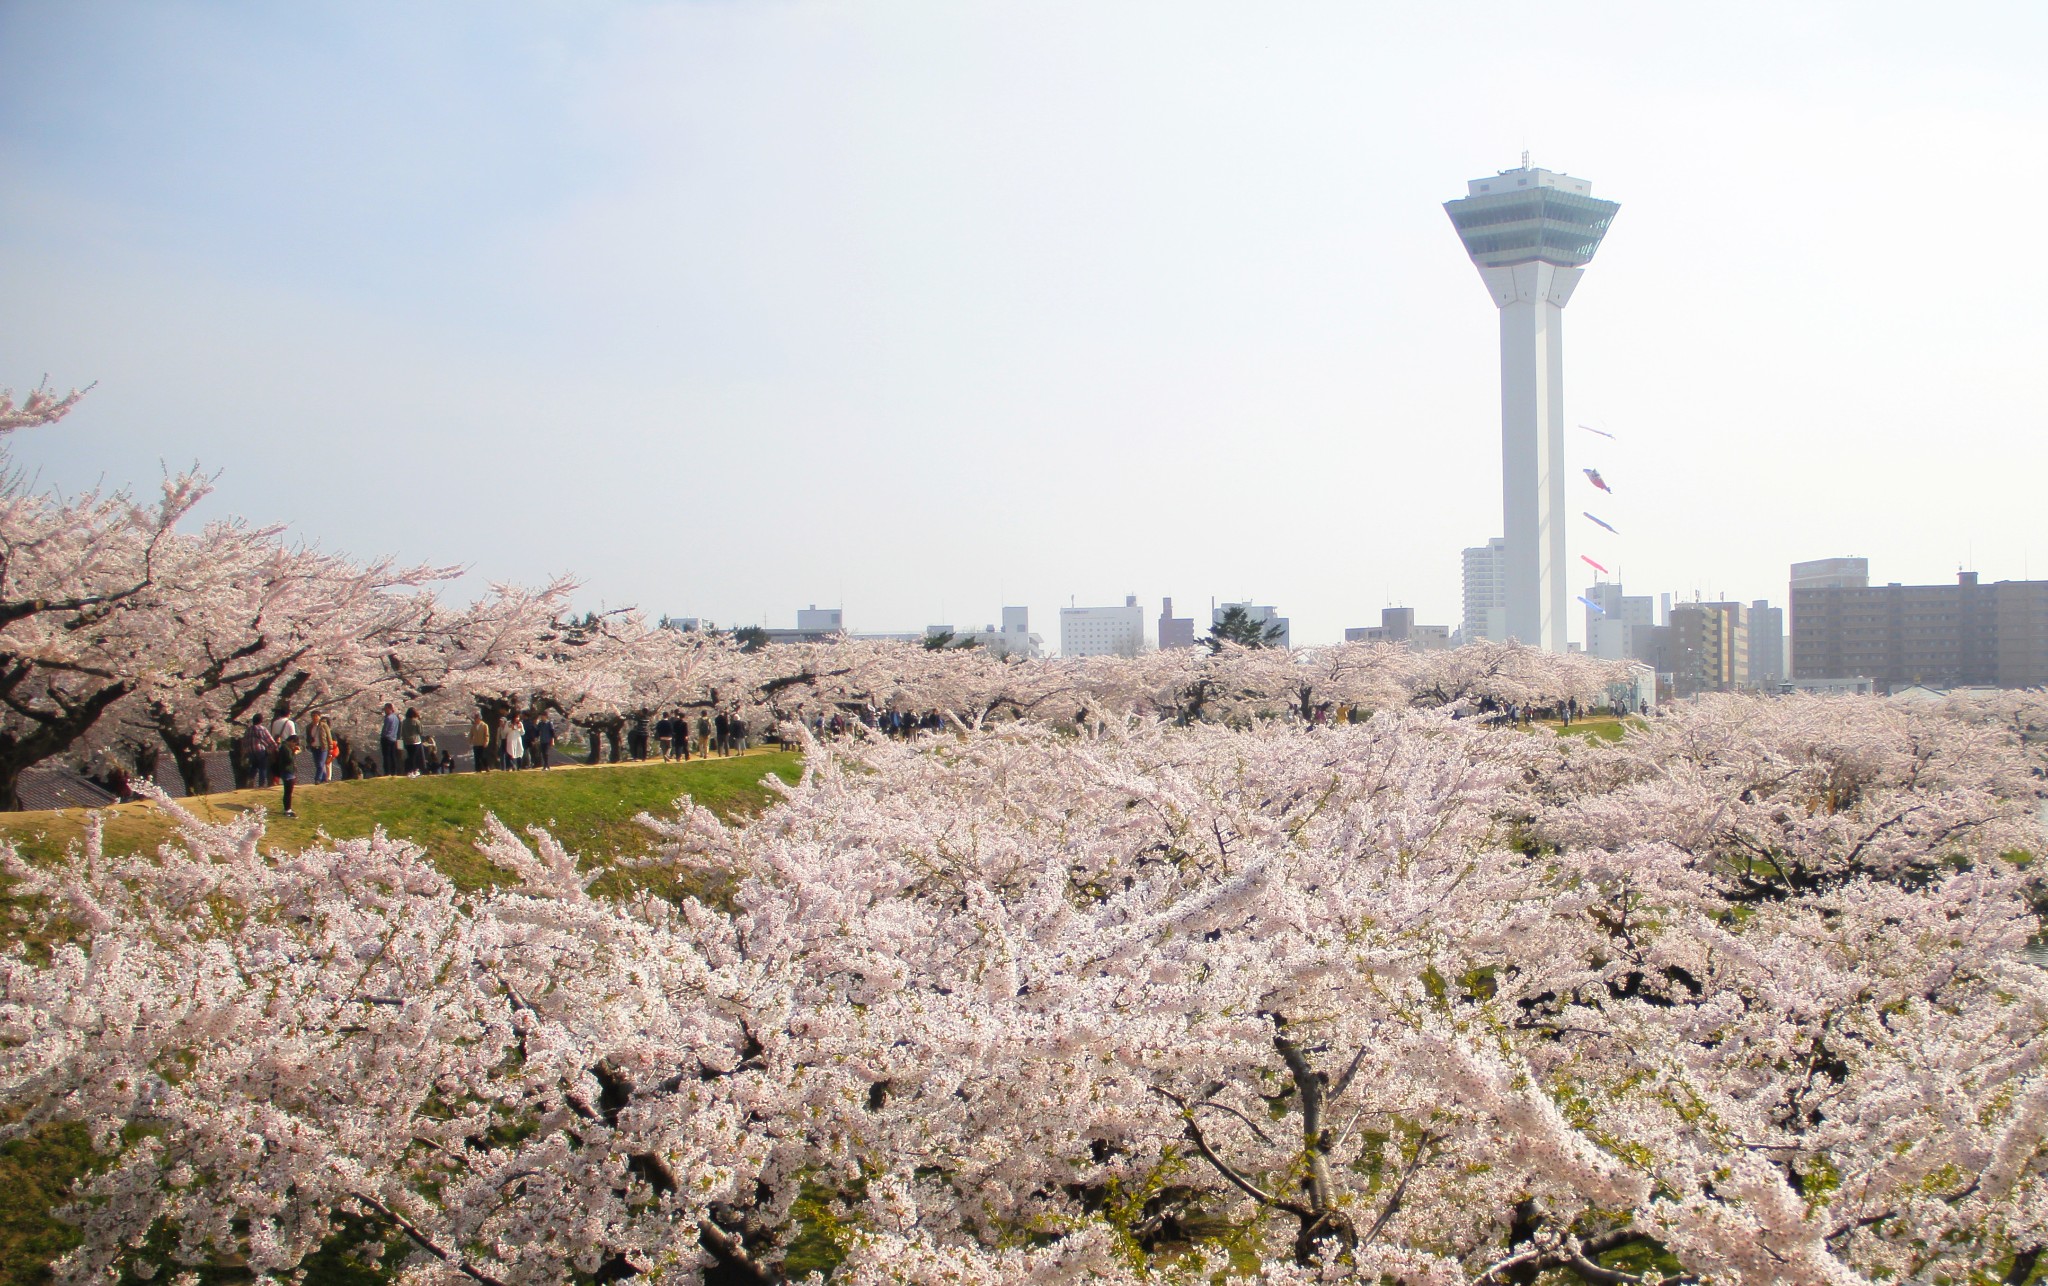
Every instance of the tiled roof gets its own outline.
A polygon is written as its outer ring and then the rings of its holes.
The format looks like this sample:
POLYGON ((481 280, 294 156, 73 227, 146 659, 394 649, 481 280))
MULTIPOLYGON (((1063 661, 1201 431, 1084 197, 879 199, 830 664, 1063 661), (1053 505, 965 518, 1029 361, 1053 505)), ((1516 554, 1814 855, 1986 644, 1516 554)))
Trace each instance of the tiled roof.
POLYGON ((17 782, 17 794, 23 810, 42 810, 79 807, 99 808, 118 802, 113 794, 76 771, 65 768, 35 767, 23 771, 17 782))

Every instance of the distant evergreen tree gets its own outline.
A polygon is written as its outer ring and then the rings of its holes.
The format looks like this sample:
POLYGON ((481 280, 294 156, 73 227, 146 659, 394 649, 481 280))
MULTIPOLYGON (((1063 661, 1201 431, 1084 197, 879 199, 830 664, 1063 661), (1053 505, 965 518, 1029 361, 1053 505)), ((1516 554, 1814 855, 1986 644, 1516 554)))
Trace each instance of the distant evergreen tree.
POLYGON ((1284 634, 1284 626, 1277 622, 1262 623, 1253 619, 1242 605, 1233 605, 1226 608, 1220 618, 1212 625, 1209 638, 1204 640, 1213 652, 1220 652, 1225 644, 1234 644, 1254 649, 1276 646, 1284 634))

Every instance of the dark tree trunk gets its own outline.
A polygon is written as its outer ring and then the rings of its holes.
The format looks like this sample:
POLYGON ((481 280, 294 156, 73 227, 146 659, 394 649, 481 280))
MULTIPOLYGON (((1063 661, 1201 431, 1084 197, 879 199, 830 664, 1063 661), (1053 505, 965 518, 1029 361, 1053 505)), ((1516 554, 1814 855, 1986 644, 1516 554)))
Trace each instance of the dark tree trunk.
POLYGON ((185 795, 191 797, 210 794, 211 782, 202 747, 196 737, 178 724, 170 711, 152 703, 150 713, 151 719, 165 748, 169 751, 179 772, 185 795))
POLYGON ((24 770, 64 752, 89 730, 107 710, 132 690, 126 682, 111 685, 40 719, 24 733, 0 732, 0 811, 18 811, 21 807, 18 790, 19 777, 24 770))

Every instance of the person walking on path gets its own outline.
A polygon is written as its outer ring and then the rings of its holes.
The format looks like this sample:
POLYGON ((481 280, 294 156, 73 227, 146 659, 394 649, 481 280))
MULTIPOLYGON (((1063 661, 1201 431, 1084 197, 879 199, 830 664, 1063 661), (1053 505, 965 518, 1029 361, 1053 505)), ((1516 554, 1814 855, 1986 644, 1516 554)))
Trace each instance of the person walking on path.
POLYGON ((271 753, 276 747, 275 741, 259 715, 252 718, 250 725, 243 738, 243 750, 248 769, 250 783, 255 789, 267 788, 270 783, 270 765, 271 753))
POLYGON ((547 770, 551 767, 550 759, 552 746, 555 739, 555 729, 549 716, 542 712, 533 721, 531 752, 540 769, 547 770))
POLYGON ((670 760, 673 749, 673 721, 667 714, 663 714, 657 721, 654 729, 661 760, 665 762, 670 760))
POLYGON ((505 719, 501 733, 501 744, 503 753, 504 767, 508 770, 513 770, 518 768, 526 753, 523 729, 519 717, 513 716, 505 719))
POLYGON ((387 776, 399 775, 400 767, 400 746, 401 722, 393 703, 385 703, 380 735, 380 748, 383 774, 387 776))
POLYGON ((294 789, 296 782, 296 756, 301 747, 299 737, 295 734, 280 742, 278 748, 278 764, 276 776, 282 787, 282 800, 283 816, 290 818, 297 818, 292 806, 294 789))
POLYGON ((323 784, 331 780, 335 745, 335 739, 330 725, 324 714, 314 713, 308 729, 307 740, 311 755, 313 772, 312 777, 313 784, 323 784))
POLYGON ((423 759, 422 730, 416 707, 408 707, 399 730, 405 753, 407 773, 414 775, 422 774, 427 770, 423 759))
POLYGON ((696 733, 698 744, 702 757, 709 759, 711 750, 712 724, 707 716, 700 712, 696 719, 696 733))
POLYGON ((491 736, 488 725, 479 712, 473 716, 473 721, 469 731, 469 742, 472 751, 473 771, 480 773, 489 771, 489 763, 491 736))

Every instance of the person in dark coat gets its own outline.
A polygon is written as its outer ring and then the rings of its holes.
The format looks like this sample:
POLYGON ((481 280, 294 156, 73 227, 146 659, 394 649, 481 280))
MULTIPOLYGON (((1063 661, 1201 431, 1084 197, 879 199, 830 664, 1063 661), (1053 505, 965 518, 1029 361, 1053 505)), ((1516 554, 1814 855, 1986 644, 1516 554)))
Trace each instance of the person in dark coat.
POLYGON ((292 807, 293 796, 297 774, 296 757, 301 747, 299 738, 295 734, 286 738, 277 751, 276 777, 282 788, 282 808, 284 817, 295 818, 296 814, 292 807))
POLYGON ((542 771, 551 768, 551 751, 557 733, 550 717, 542 713, 533 718, 529 740, 529 752, 542 771))
POLYGON ((401 722, 394 704, 387 702, 384 706, 380 737, 382 776, 396 776, 400 770, 400 746, 401 722))
POLYGON ((400 725, 400 737, 403 744, 407 772, 416 775, 423 774, 428 771, 424 756, 423 730, 416 707, 409 707, 400 725))

